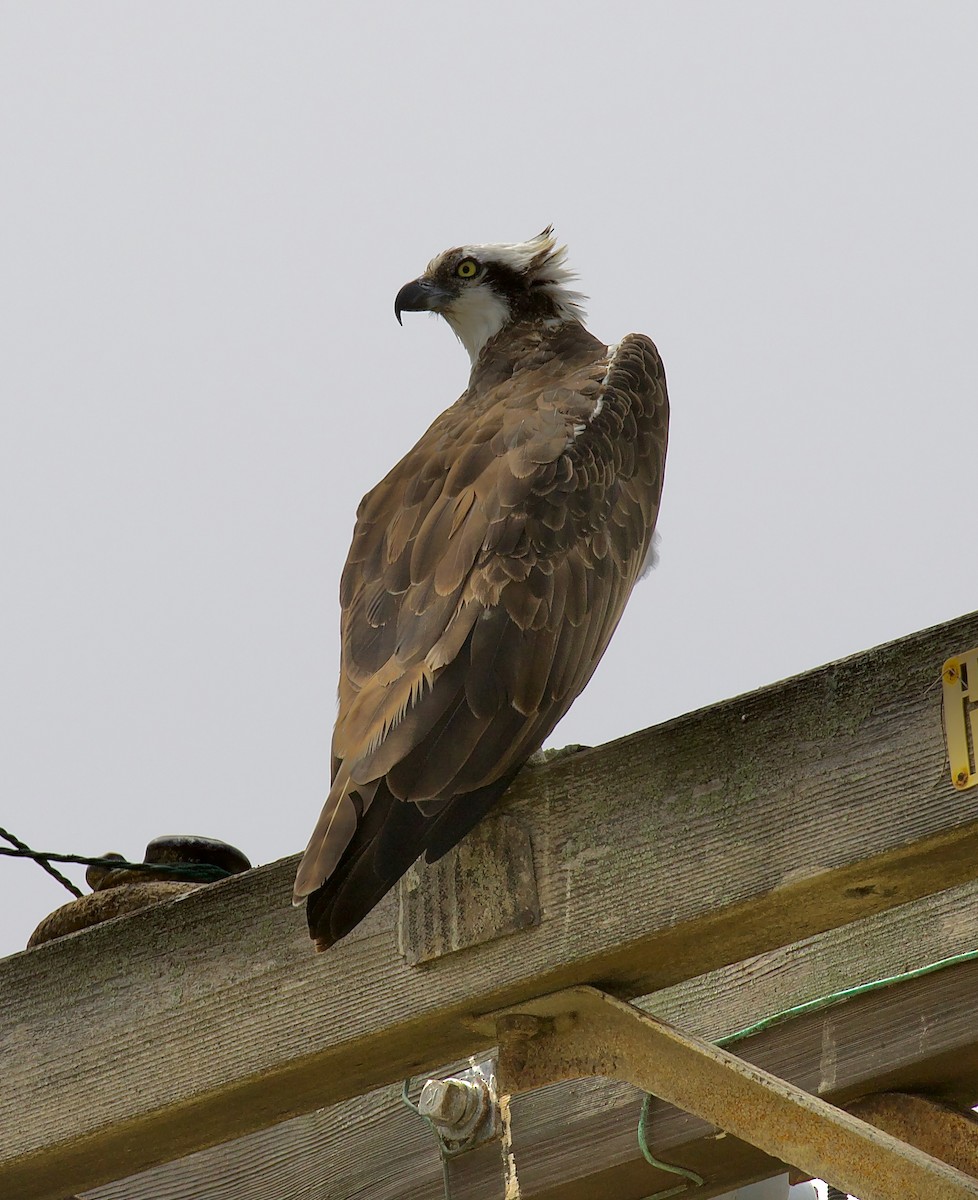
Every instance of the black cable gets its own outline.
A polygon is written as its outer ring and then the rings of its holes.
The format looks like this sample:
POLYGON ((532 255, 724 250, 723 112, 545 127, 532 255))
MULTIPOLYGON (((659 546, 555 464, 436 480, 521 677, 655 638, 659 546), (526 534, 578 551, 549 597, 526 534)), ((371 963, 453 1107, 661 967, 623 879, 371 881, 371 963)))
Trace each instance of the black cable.
POLYGON ((55 868, 50 865, 45 856, 37 856, 28 846, 6 830, 0 827, 0 836, 16 847, 18 851, 9 851, 0 847, 0 853, 15 856, 32 857, 45 870, 73 894, 80 898, 83 894, 76 885, 55 868))
POLYGON ((187 881, 213 882, 227 877, 233 873, 215 864, 193 863, 163 863, 131 862, 121 858, 96 857, 35 851, 1 827, 0 834, 18 848, 12 850, 0 846, 0 855, 33 859, 77 897, 81 897, 83 893, 69 880, 49 864, 53 861, 158 874, 171 874, 187 881))

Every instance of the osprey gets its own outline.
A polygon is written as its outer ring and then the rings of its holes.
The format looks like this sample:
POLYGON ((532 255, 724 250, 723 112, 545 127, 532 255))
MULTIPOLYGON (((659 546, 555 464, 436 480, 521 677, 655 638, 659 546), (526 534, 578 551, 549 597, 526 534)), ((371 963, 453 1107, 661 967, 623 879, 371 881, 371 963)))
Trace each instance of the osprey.
POLYGON ((422 852, 431 863, 452 848, 493 805, 585 687, 601 658, 649 557, 662 488, 667 441, 668 403, 663 366, 652 340, 632 333, 610 348, 585 330, 580 296, 550 228, 525 243, 463 246, 443 252, 397 294, 394 307, 399 323, 403 311, 432 311, 446 318, 473 362, 467 389, 361 503, 341 585, 341 655, 339 709, 332 744, 332 787, 297 873, 293 900, 306 902, 310 934, 324 950, 355 927, 422 852))

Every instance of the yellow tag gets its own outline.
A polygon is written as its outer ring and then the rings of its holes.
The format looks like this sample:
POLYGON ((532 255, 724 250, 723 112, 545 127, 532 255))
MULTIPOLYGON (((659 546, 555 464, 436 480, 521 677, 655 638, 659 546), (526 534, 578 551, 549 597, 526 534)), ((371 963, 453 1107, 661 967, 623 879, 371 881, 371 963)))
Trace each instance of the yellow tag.
POLYGON ((975 757, 978 753, 978 648, 946 660, 943 667, 943 716, 952 782, 956 788, 963 790, 978 784, 978 764, 975 757))

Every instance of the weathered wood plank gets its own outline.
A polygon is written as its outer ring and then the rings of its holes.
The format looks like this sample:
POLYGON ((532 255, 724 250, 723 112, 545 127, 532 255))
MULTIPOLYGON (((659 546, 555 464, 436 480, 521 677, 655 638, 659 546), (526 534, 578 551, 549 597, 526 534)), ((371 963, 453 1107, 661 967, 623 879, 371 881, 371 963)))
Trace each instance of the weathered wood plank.
MULTIPOLYGON (((314 1181, 334 1200, 370 1195, 371 1200, 443 1200, 442 1176, 434 1138, 425 1124, 401 1105, 397 1087, 386 1088, 91 1192, 89 1200, 299 1200, 314 1181)), ((683 983, 637 1003, 702 1036, 722 1037, 758 1018, 838 990, 916 968, 978 947, 978 884, 969 884, 683 983)), ((633 1088, 603 1080, 581 1080, 514 1097, 512 1109, 521 1184, 525 1200, 589 1200, 597 1194, 639 1200, 660 1186, 658 1178, 639 1155, 635 1137, 641 1100, 633 1088)), ((927 985, 925 1003, 914 1010, 912 1023, 880 1041, 880 1011, 887 1015, 900 990, 803 1019, 821 1022, 822 1034, 801 1036, 799 1024, 773 1031, 768 1069, 790 1077, 802 1067, 800 1048, 817 1046, 821 1065, 825 1046, 836 1045, 835 1075, 840 1094, 854 1074, 862 1090, 874 1090, 874 1076, 909 1087, 929 1073, 926 1058, 920 1058, 920 1026, 927 1027, 927 1057, 959 1056, 975 999, 968 981, 957 992, 964 1007, 955 1014, 945 1002, 946 976, 938 975, 927 985)), ((651 1131, 653 1151, 691 1167, 710 1181, 710 1190, 722 1192, 779 1172, 781 1165, 735 1138, 716 1139, 708 1126, 665 1105, 656 1105, 651 1131)), ((965 1102, 978 1082, 959 1075, 943 1080, 944 1093, 965 1102)), ((471 1179, 471 1197, 490 1195, 486 1176, 471 1179)), ((966 1073, 975 1056, 960 1060, 966 1073)), ((739 1048, 747 1055, 757 1038, 739 1048)))
POLYGON ((938 670, 946 657, 978 643, 978 613, 567 760, 524 773, 506 806, 531 830, 542 924, 413 969, 395 952, 396 903, 385 903, 354 936, 323 957, 310 955, 300 917, 287 903, 293 859, 205 889, 189 897, 0 963, 0 1040, 7 1069, 0 1101, 0 1188, 28 1200, 58 1197, 334 1102, 482 1047, 465 1018, 576 983, 597 982, 633 997, 978 875, 978 825, 972 793, 956 793, 945 774, 938 670), (38 1104, 37 1079, 47 1080, 50 1103, 38 1104))

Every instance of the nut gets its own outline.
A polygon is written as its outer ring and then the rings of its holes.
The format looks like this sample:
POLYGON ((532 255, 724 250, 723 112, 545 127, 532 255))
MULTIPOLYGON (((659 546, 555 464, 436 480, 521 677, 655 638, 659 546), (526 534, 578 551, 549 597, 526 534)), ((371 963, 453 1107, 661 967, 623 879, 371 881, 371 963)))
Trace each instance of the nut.
POLYGON ((479 1084, 460 1079, 451 1078, 446 1080, 430 1079, 424 1085, 418 1103, 418 1112, 437 1127, 456 1140, 461 1140, 469 1136, 479 1124, 486 1112, 487 1098, 485 1090, 479 1084))

